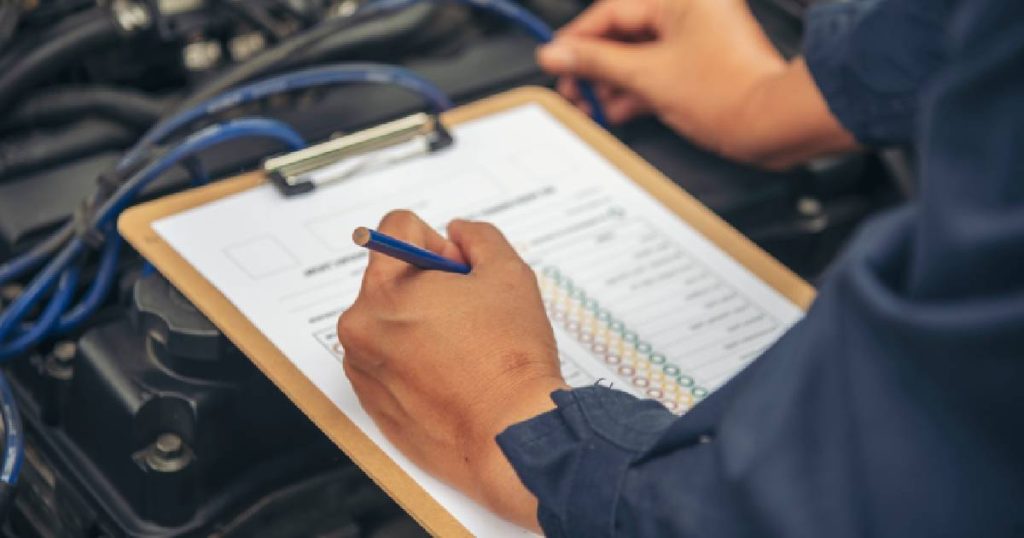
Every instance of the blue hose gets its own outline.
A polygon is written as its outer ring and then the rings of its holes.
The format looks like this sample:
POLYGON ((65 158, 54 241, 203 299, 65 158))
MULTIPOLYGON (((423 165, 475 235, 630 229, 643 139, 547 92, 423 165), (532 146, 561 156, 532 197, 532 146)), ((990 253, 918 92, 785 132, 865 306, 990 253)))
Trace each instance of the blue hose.
POLYGON ((199 153, 211 147, 233 139, 249 137, 267 137, 279 140, 287 145, 292 151, 306 147, 304 139, 295 131, 282 122, 261 118, 243 118, 207 127, 191 135, 161 157, 144 167, 131 178, 119 187, 117 191, 101 205, 94 218, 92 225, 96 230, 113 223, 118 214, 131 204, 144 187, 183 159, 199 153))
POLYGON ((62 273, 60 281, 47 306, 37 321, 27 329, 16 336, 8 343, 0 345, 0 362, 24 353, 40 340, 45 337, 50 327, 54 325, 68 306, 73 297, 75 288, 78 282, 79 270, 77 266, 71 266, 62 273))
MULTIPOLYGON (((157 145, 191 123, 241 105, 285 92, 314 87, 350 83, 372 83, 398 85, 421 95, 437 113, 451 108, 452 104, 446 95, 430 82, 404 68, 380 64, 360 63, 313 68, 286 74, 251 83, 224 93, 163 121, 148 131, 116 166, 121 174, 136 169, 151 155, 157 145)), ((210 127, 197 133, 159 159, 135 173, 100 208, 91 224, 93 229, 112 228, 117 215, 133 201, 144 186, 182 159, 225 140, 246 136, 269 136, 283 141, 293 148, 305 147, 302 138, 286 125, 273 120, 247 119, 210 127)), ((73 238, 45 266, 19 297, 0 314, 0 361, 7 358, 13 353, 3 353, 4 349, 14 350, 14 346, 3 343, 25 316, 54 284, 73 258, 81 254, 85 247, 80 239, 73 238)), ((31 340, 35 342, 55 331, 66 332, 78 327, 100 304, 108 291, 113 280, 118 258, 119 242, 106 247, 100 263, 100 271, 84 300, 71 311, 49 324, 36 323, 36 327, 22 332, 39 336, 31 340)), ((0 285, 25 274, 46 262, 54 253, 45 249, 40 249, 0 266, 0 285)), ((190 171, 199 182, 205 180, 205 171, 194 163, 190 163, 190 171)), ((69 222, 48 241, 55 240, 74 231, 69 222)), ((19 343, 28 343, 23 334, 17 338, 19 343)))
POLYGON ((84 249, 84 244, 80 239, 76 238, 71 240, 43 269, 30 283, 26 289, 0 314, 0 342, 4 342, 9 334, 20 325, 21 321, 53 286, 64 271, 81 253, 84 249))
POLYGON ((288 73, 247 84, 212 98, 161 122, 148 131, 120 162, 117 168, 125 169, 140 161, 146 150, 194 121, 270 96, 296 90, 322 86, 355 83, 370 83, 394 85, 408 89, 422 96, 437 113, 451 108, 452 104, 447 95, 433 84, 410 70, 397 66, 369 63, 353 63, 314 68, 288 73))
MULTIPOLYGON (((122 243, 121 237, 113 229, 108 232, 106 241, 92 285, 86 295, 79 304, 64 313, 50 331, 62 334, 71 332, 78 328, 102 303, 115 279, 118 260, 122 243)), ((4 359, 0 354, 0 360, 4 359)))
POLYGON ((43 264, 53 254, 45 246, 51 241, 55 241, 64 236, 70 236, 73 232, 73 224, 70 221, 62 226, 48 238, 28 252, 23 254, 16 258, 6 262, 0 265, 0 287, 15 279, 20 277, 43 264))
MULTIPOLYGON (((117 169, 124 172, 141 163, 153 147, 192 122, 264 98, 286 92, 316 87, 352 83, 373 83, 398 85, 421 95, 437 113, 453 107, 450 99, 435 85, 411 71, 401 67, 370 63, 333 65, 308 69, 285 74, 250 83, 226 92, 161 122, 149 130, 131 150, 118 162, 117 169)), ((32 251, 15 259, 0 265, 0 286, 7 283, 42 265, 52 254, 41 249, 32 251)), ((73 229, 70 223, 64 225, 54 236, 70 233, 73 229)), ((193 176, 198 178, 195 173, 198 169, 192 168, 193 176)))
MULTIPOLYGON (((267 137, 283 141, 292 151, 305 147, 305 142, 299 134, 285 124, 276 120, 253 118, 243 118, 205 128, 187 138, 183 142, 140 170, 126 182, 98 209, 91 224, 92 229, 109 231, 113 236, 114 218, 134 200, 138 193, 159 176, 182 160, 197 154, 215 145, 234 139, 249 137, 267 137)), ((50 308, 28 329, 8 343, 0 344, 0 361, 7 360, 19 354, 56 330, 70 330, 76 327, 101 304, 115 276, 121 238, 114 236, 108 239, 93 286, 83 301, 64 316, 60 316, 74 295, 75 287, 60 286, 49 305, 62 305, 55 317, 48 316, 50 308)), ((85 244, 77 237, 71 240, 45 267, 14 302, 0 314, 0 342, 4 341, 20 323, 23 318, 53 286, 62 273, 66 276, 70 265, 85 250, 85 244)))

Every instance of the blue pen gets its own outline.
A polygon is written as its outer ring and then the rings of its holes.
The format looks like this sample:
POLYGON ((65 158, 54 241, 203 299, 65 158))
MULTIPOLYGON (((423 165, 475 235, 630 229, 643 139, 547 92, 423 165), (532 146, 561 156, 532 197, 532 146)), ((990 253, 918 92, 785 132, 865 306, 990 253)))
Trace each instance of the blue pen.
POLYGON ((442 271, 467 274, 472 270, 469 266, 449 259, 427 250, 407 243, 366 227, 359 227, 354 230, 352 237, 356 244, 406 262, 421 269, 442 271))

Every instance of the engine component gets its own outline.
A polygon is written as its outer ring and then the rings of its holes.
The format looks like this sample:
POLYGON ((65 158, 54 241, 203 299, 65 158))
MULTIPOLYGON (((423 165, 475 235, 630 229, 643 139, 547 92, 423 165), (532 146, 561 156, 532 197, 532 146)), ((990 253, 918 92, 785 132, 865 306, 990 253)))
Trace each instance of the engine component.
MULTIPOLYGON (((310 479, 321 489, 334 489, 334 498, 347 496, 339 481, 374 499, 365 501, 392 519, 403 515, 392 503, 351 465, 325 437, 200 313, 158 274, 138 278, 130 290, 130 316, 120 315, 85 332, 78 340, 58 342, 48 353, 16 365, 27 406, 24 419, 30 427, 31 456, 22 477, 26 485, 16 502, 22 510, 13 525, 26 534, 83 536, 97 528, 109 534, 164 536, 211 531, 217 526, 245 529, 254 515, 287 497, 281 489, 297 488, 309 495, 310 479), (29 506, 50 508, 52 517, 26 518, 29 506), (324 483, 323 476, 337 476, 337 480, 324 483)), ((343 527, 355 526, 362 513, 344 514, 343 527)), ((383 523, 366 520, 363 525, 383 523)))

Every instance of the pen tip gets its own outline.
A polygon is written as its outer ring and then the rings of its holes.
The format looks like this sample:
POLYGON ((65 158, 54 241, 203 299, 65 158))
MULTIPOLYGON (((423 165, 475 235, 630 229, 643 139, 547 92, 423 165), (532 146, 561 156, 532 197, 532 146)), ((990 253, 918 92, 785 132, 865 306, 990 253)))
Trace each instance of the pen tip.
POLYGON ((370 232, 368 228, 364 227, 358 227, 353 231, 352 238, 355 244, 359 246, 365 246, 369 242, 370 238, 370 232))

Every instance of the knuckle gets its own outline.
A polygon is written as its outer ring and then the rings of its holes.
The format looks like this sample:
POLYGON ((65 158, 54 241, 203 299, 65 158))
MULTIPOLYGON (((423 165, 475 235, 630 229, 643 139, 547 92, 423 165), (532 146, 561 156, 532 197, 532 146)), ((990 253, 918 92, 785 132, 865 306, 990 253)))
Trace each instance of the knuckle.
POLYGON ((487 233, 499 235, 501 234, 500 230, 492 223, 488 222, 481 222, 480 225, 481 229, 487 233))
POLYGON ((365 293, 370 292, 388 284, 392 277, 390 272, 375 264, 370 264, 365 269, 363 277, 364 281, 361 292, 365 293))
POLYGON ((531 267, 524 264, 517 269, 516 278, 517 288, 524 293, 531 293, 535 290, 539 290, 539 286, 536 274, 531 267))
POLYGON ((379 226, 379 229, 386 232, 390 230, 403 230, 407 229, 416 223, 417 218, 413 212, 405 209, 398 209, 387 212, 382 219, 379 226))
POLYGON ((516 280, 523 280, 525 279, 534 280, 534 270, 521 259, 517 255, 516 257, 510 258, 503 263, 506 273, 516 280))
POLYGON ((364 392, 366 388, 374 382, 372 375, 370 370, 366 369, 365 361, 361 361, 359 357, 350 356, 346 356, 342 363, 344 373, 355 391, 360 394, 364 392))
POLYGON ((520 259, 517 259, 510 263, 510 270, 517 279, 532 282, 536 282, 536 275, 532 267, 520 259))
POLYGON ((499 229, 494 224, 487 222, 476 222, 474 226, 478 235, 488 240, 493 240, 503 238, 503 236, 499 229))
POLYGON ((359 373, 354 367, 351 358, 346 356, 346 359, 342 361, 343 370, 347 378, 355 390, 359 392, 362 379, 359 375, 359 373))
POLYGON ((365 327, 359 320, 359 315, 354 306, 346 310, 342 313, 338 320, 336 329, 338 338, 343 347, 347 350, 359 347, 363 343, 363 339, 365 335, 365 327))

